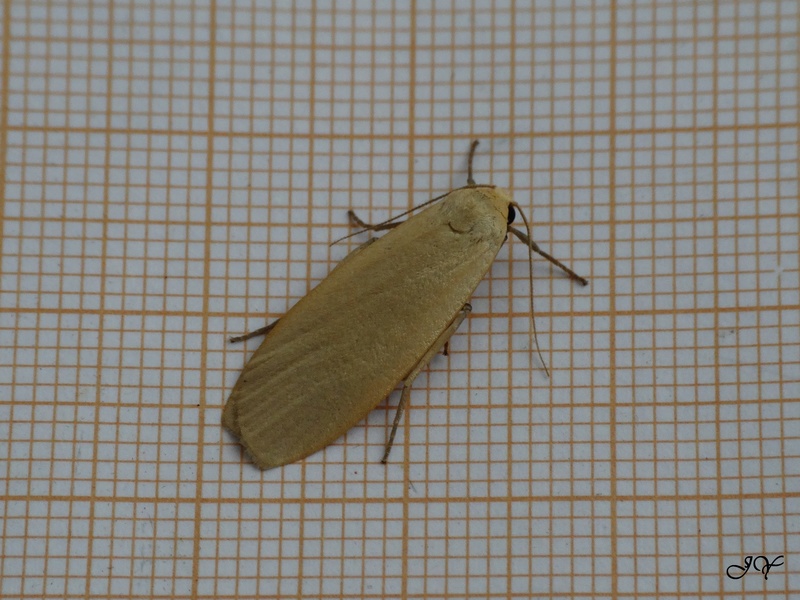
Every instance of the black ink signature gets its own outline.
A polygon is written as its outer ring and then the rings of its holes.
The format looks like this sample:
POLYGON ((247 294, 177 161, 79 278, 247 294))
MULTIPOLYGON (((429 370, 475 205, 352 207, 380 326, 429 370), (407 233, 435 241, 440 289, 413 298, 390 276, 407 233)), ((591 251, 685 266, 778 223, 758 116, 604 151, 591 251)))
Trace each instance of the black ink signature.
POLYGON ((769 571, 774 567, 783 565, 785 563, 776 561, 783 559, 784 555, 777 556, 771 563, 765 555, 754 556, 750 555, 745 557, 743 566, 737 565, 730 565, 726 570, 727 576, 732 579, 740 579, 748 572, 751 566, 756 570, 758 570, 764 575, 764 579, 767 580, 769 571), (731 575, 731 569, 742 571, 737 575, 731 575), (763 561, 763 566, 759 569, 758 564, 759 559, 763 561))

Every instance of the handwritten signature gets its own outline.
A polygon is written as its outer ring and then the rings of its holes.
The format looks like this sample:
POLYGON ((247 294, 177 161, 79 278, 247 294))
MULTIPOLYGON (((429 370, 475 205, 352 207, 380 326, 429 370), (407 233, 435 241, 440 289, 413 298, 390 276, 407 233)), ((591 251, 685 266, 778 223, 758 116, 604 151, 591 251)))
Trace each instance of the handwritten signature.
POLYGON ((743 565, 730 565, 726 570, 727 576, 732 579, 740 579, 749 571, 751 566, 756 570, 760 571, 764 575, 764 579, 767 580, 769 571, 774 567, 784 565, 783 561, 784 555, 778 555, 771 563, 765 555, 754 556, 750 555, 745 557, 743 565), (730 573, 733 569, 735 574, 736 570, 740 571, 739 575, 730 573), (759 561, 763 561, 763 566, 759 568, 759 561))

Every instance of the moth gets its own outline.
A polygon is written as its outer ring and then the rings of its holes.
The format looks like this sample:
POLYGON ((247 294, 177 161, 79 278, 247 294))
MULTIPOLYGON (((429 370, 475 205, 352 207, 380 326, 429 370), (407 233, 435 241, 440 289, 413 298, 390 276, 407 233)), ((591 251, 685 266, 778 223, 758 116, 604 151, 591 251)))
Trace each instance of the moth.
POLYGON ((467 185, 449 192, 379 225, 367 225, 350 211, 351 221, 365 230, 389 232, 379 238, 373 238, 351 252, 323 280, 275 323, 230 341, 242 341, 263 333, 267 335, 242 371, 223 410, 222 424, 237 437, 253 462, 263 470, 296 462, 328 446, 360 421, 402 382, 402 392, 382 461, 386 462, 415 378, 444 347, 471 310, 469 300, 510 233, 584 286, 589 282, 538 247, 530 238, 530 228, 522 211, 505 190, 493 185, 477 185, 471 175, 477 139, 469 149, 467 185), (523 217, 525 232, 512 226, 517 211, 523 217), (402 223, 395 220, 424 207, 402 223))

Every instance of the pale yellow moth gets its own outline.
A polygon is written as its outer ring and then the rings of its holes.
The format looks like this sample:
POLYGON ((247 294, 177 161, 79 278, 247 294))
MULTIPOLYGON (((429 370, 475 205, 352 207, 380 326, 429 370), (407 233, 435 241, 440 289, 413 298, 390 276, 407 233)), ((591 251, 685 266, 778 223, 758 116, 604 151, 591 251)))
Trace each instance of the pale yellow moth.
POLYGON ((244 368, 224 408, 221 422, 237 437, 258 468, 267 469, 293 463, 326 447, 363 419, 402 382, 403 389, 382 461, 386 462, 413 380, 443 347, 472 309, 468 301, 491 265, 510 232, 583 285, 589 283, 539 248, 531 239, 527 219, 507 192, 493 185, 477 185, 472 178, 472 163, 477 141, 471 144, 468 165, 468 184, 414 208, 428 207, 399 224, 391 222, 405 214, 371 227, 350 213, 351 219, 366 230, 392 230, 360 246, 339 263, 326 278, 277 321, 257 331, 230 341, 241 341, 266 332, 265 339, 244 368), (527 232, 514 228, 515 207, 521 213, 527 232))

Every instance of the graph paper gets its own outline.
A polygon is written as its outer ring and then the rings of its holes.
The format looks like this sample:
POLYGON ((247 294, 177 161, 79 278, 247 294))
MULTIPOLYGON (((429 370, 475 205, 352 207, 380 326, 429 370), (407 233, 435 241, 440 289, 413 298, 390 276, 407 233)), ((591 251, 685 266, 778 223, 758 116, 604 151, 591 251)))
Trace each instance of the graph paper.
POLYGON ((800 598, 800 296, 798 174, 800 11, 796 0, 731 0, 374 2, 53 2, 2 2, 0 121, 0 541, 0 595, 4 598, 493 598, 800 598), (474 312, 415 384, 388 465, 379 464, 399 393, 331 446, 298 463, 261 473, 220 423, 223 404, 258 340, 231 346, 226 340, 280 317, 366 236, 330 244, 348 233, 347 209, 375 223, 465 183, 470 140, 479 139, 474 178, 506 188, 529 214, 537 243, 591 281, 582 289, 536 257, 533 287, 538 338, 551 376, 531 352, 527 250, 509 240, 471 300, 474 312))

